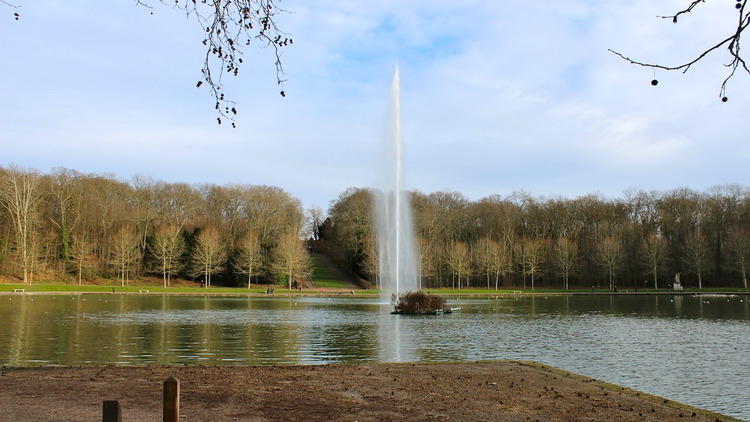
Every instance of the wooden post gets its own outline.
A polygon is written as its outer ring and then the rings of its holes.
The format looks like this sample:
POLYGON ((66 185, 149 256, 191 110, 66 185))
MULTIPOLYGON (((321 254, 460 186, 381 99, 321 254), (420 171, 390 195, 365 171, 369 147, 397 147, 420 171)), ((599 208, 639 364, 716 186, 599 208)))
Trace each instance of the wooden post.
POLYGON ((122 417, 119 402, 115 400, 116 401, 103 401, 103 415, 102 422, 122 422, 122 417))
POLYGON ((180 389, 179 380, 173 377, 171 377, 164 381, 163 400, 163 422, 179 422, 179 407, 180 389))

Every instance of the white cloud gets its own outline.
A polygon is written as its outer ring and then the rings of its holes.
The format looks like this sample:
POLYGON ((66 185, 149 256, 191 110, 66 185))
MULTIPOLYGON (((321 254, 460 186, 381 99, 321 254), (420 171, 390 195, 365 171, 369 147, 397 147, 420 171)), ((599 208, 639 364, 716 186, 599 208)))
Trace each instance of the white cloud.
POLYGON ((415 1, 289 1, 281 6, 293 12, 279 19, 295 40, 294 47, 284 52, 288 98, 278 97, 269 50, 250 50, 240 79, 229 82, 229 91, 240 103, 239 130, 216 127, 207 92, 192 88, 199 73, 201 50, 195 24, 165 7, 152 16, 140 9, 90 0, 63 7, 55 1, 27 2, 21 24, 0 27, 0 38, 9 40, 8 64, 0 69, 1 80, 13 82, 0 90, 0 164, 11 162, 44 169, 60 164, 86 171, 111 171, 123 176, 141 173, 168 180, 277 184, 310 204, 324 206, 347 186, 372 184, 383 125, 390 74, 396 62, 402 64, 404 121, 409 182, 418 190, 455 189, 474 197, 523 189, 540 194, 579 194, 594 191, 614 194, 629 186, 663 189, 687 184, 699 188, 725 182, 750 183, 750 176, 738 171, 748 151, 742 126, 747 100, 748 77, 740 74, 730 86, 730 102, 722 105, 716 97, 724 70, 722 51, 682 75, 657 71, 658 87, 649 86, 654 72, 622 62, 605 50, 610 47, 632 56, 667 63, 681 63, 718 37, 734 10, 719 4, 707 4, 675 25, 654 17, 685 6, 680 0, 608 2, 581 0, 563 2, 415 1))

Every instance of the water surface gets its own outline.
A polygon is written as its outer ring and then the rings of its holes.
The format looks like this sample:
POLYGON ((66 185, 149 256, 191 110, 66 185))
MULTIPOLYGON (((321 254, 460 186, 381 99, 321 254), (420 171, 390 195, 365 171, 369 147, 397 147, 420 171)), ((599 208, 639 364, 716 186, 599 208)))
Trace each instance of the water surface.
POLYGON ((389 308, 374 299, 344 298, 249 298, 184 296, 64 295, 42 296, 0 296, 0 365, 16 366, 120 364, 124 365, 177 364, 243 365, 426 361, 464 361, 502 359, 533 360, 737 417, 750 420, 750 370, 746 364, 750 347, 750 305, 746 297, 638 296, 561 296, 450 300, 451 305, 463 307, 460 313, 433 317, 409 317, 388 315, 389 308))

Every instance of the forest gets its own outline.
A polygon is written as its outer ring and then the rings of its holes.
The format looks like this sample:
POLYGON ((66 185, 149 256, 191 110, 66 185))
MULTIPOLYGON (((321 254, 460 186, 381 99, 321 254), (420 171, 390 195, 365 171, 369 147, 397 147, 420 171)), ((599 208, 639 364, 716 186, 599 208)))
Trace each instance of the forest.
POLYGON ((301 202, 281 189, 267 186, 230 185, 226 186, 167 183, 140 178, 125 182, 111 176, 89 175, 66 169, 57 169, 47 176, 31 170, 0 167, 0 276, 30 282, 62 279, 75 283, 116 277, 124 286, 132 278, 151 276, 160 278, 165 288, 176 278, 193 280, 207 287, 214 282, 224 285, 246 286, 258 282, 287 284, 291 288, 306 278, 309 267, 306 243, 300 238, 304 217, 301 202))
MULTIPOLYGON (((166 288, 176 279, 191 280, 202 285, 248 286, 257 282, 299 287, 310 278, 310 251, 328 254, 342 269, 360 278, 365 286, 377 287, 379 281, 377 249, 372 226, 371 191, 352 187, 333 200, 327 213, 315 208, 305 211, 300 201, 280 188, 256 185, 195 185, 161 182, 138 177, 126 182, 113 176, 85 174, 61 168, 46 174, 15 167, 0 168, 0 277, 7 281, 42 282, 60 279, 72 284, 116 278, 123 286, 133 279, 158 278, 166 288)), ((687 287, 747 287, 747 272, 750 249, 750 192, 743 186, 725 185, 700 192, 684 188, 663 192, 627 191, 619 198, 610 199, 594 194, 571 198, 540 198, 519 191, 507 196, 493 195, 473 201, 456 192, 410 193, 420 257, 421 286, 436 288, 603 288, 668 288, 677 272, 687 287)))
MULTIPOLYGON (((696 288, 737 287, 747 288, 748 253, 750 249, 750 197, 745 186, 726 185, 699 192, 685 188, 663 192, 627 191, 621 198, 609 199, 593 194, 572 198, 536 198, 520 191, 507 196, 493 195, 473 201, 456 192, 411 193, 416 235, 421 255, 421 287, 482 288, 494 289, 511 287, 536 288, 665 288, 670 287, 675 274, 680 272, 683 285, 696 288)), ((328 217, 320 229, 321 242, 327 253, 347 269, 377 283, 377 249, 371 226, 371 194, 365 189, 349 189, 332 202, 328 217)))

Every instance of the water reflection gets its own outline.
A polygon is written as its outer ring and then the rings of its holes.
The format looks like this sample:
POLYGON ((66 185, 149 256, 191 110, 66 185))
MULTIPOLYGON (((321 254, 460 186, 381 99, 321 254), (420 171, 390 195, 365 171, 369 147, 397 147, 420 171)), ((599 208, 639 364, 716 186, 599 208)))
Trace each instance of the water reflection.
POLYGON ((391 316, 389 307, 372 300, 357 298, 255 298, 97 295, 61 296, 0 296, 0 364, 16 366, 110 364, 233 364, 246 365, 356 362, 455 361, 489 359, 525 359, 539 361, 750 420, 750 372, 745 364, 745 356, 750 347, 750 308, 747 297, 631 296, 498 297, 491 299, 450 299, 462 307, 461 313, 431 317, 391 316))

